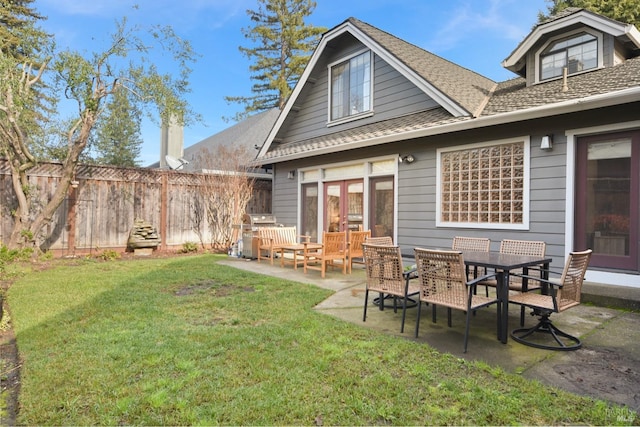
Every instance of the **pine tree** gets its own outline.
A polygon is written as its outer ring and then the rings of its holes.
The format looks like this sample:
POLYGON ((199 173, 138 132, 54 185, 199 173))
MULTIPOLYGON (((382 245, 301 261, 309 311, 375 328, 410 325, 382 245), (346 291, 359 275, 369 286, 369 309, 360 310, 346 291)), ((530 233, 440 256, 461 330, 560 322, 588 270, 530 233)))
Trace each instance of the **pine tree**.
POLYGON ((259 112, 274 108, 283 108, 296 83, 303 72, 312 52, 325 28, 305 24, 304 19, 312 13, 316 5, 314 0, 258 0, 258 11, 246 10, 255 26, 241 30, 245 37, 256 44, 252 47, 239 47, 240 51, 254 63, 250 66, 251 78, 255 82, 252 87, 253 96, 226 96, 225 101, 244 104, 246 109, 234 118, 240 120, 252 113, 259 112))
POLYGON ((621 22, 629 24, 633 24, 640 29, 640 7, 637 0, 617 0, 613 1, 609 0, 547 0, 547 3, 551 3, 547 6, 548 12, 546 15, 542 13, 539 14, 539 22, 547 18, 556 14, 569 7, 583 8, 621 22))
POLYGON ((44 40, 48 39, 48 36, 36 26, 37 22, 46 18, 38 14, 36 10, 29 5, 35 0, 0 0, 0 49, 4 54, 12 56, 21 62, 25 58, 32 58, 34 53, 40 51, 44 40))
POLYGON ((140 153, 142 142, 140 134, 141 122, 141 112, 137 105, 130 100, 130 93, 123 89, 119 88, 107 104, 103 120, 99 122, 91 145, 94 152, 96 163, 103 164, 134 167, 138 166, 136 159, 140 153))

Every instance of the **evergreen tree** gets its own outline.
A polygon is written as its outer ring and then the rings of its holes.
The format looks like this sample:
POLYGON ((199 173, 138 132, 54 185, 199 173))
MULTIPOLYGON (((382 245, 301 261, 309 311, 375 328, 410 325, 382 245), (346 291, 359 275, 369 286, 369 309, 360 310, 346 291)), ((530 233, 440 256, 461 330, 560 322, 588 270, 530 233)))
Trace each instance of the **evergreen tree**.
POLYGON ((135 103, 130 100, 130 92, 119 88, 106 105, 103 120, 99 122, 91 145, 96 157, 95 161, 100 164, 134 167, 138 165, 136 160, 141 150, 142 140, 140 135, 141 121, 141 112, 135 103))
POLYGON ((42 44, 48 39, 47 35, 37 27, 37 21, 47 19, 38 14, 36 10, 29 5, 35 0, 0 0, 0 49, 4 54, 12 56, 18 60, 23 62, 24 58, 33 58, 34 52, 41 51, 42 44))
POLYGON ((250 67, 251 79, 255 82, 252 87, 253 96, 226 96, 225 101, 245 104, 245 110, 234 117, 238 121, 253 113, 268 110, 276 107, 282 109, 304 69, 321 35, 327 29, 305 24, 304 19, 312 13, 316 5, 314 0, 258 0, 258 11, 246 10, 255 26, 241 30, 244 36, 256 44, 252 47, 239 47, 240 51, 254 62, 250 67))
POLYGON ((621 22, 629 24, 633 24, 640 29, 640 5, 638 0, 617 0, 613 1, 609 0, 547 0, 547 3, 551 3, 547 7, 547 14, 539 13, 539 20, 540 22, 560 12, 569 7, 583 8, 621 22))

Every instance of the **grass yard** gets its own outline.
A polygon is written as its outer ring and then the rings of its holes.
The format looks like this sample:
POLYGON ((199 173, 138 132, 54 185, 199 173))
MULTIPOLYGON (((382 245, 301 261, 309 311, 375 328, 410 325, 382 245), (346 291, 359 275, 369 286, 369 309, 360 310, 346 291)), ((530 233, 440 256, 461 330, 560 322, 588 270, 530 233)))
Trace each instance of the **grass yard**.
POLYGON ((203 255, 101 262, 95 260, 49 261, 52 267, 27 273, 13 282, 7 295, 22 362, 19 425, 503 425, 614 424, 628 415, 628 410, 539 385, 496 368, 439 353, 425 345, 379 333, 314 311, 312 307, 327 297, 331 291, 237 270, 216 264, 217 255, 203 255))

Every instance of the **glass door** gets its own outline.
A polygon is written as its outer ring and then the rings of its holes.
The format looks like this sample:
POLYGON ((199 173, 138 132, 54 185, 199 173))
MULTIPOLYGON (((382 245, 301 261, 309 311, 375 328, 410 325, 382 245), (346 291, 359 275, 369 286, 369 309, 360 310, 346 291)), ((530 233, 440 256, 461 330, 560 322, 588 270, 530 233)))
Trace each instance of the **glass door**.
POLYGON ((325 183, 325 211, 324 230, 327 231, 363 230, 364 183, 362 179, 358 180, 340 181, 325 183))
POLYGON ((638 228, 639 194, 640 132, 625 133, 593 136, 579 139, 577 149, 578 158, 576 172, 576 250, 593 248, 591 266, 638 271, 638 228))

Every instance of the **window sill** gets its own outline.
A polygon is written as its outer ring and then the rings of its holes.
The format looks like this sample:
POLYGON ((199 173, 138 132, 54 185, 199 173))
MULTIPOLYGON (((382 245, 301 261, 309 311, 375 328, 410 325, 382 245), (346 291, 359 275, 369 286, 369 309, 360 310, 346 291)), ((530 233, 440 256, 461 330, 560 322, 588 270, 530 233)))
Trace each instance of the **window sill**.
POLYGON ((373 116, 375 111, 371 110, 365 112, 335 120, 327 122, 327 127, 331 127, 354 121, 373 116))

